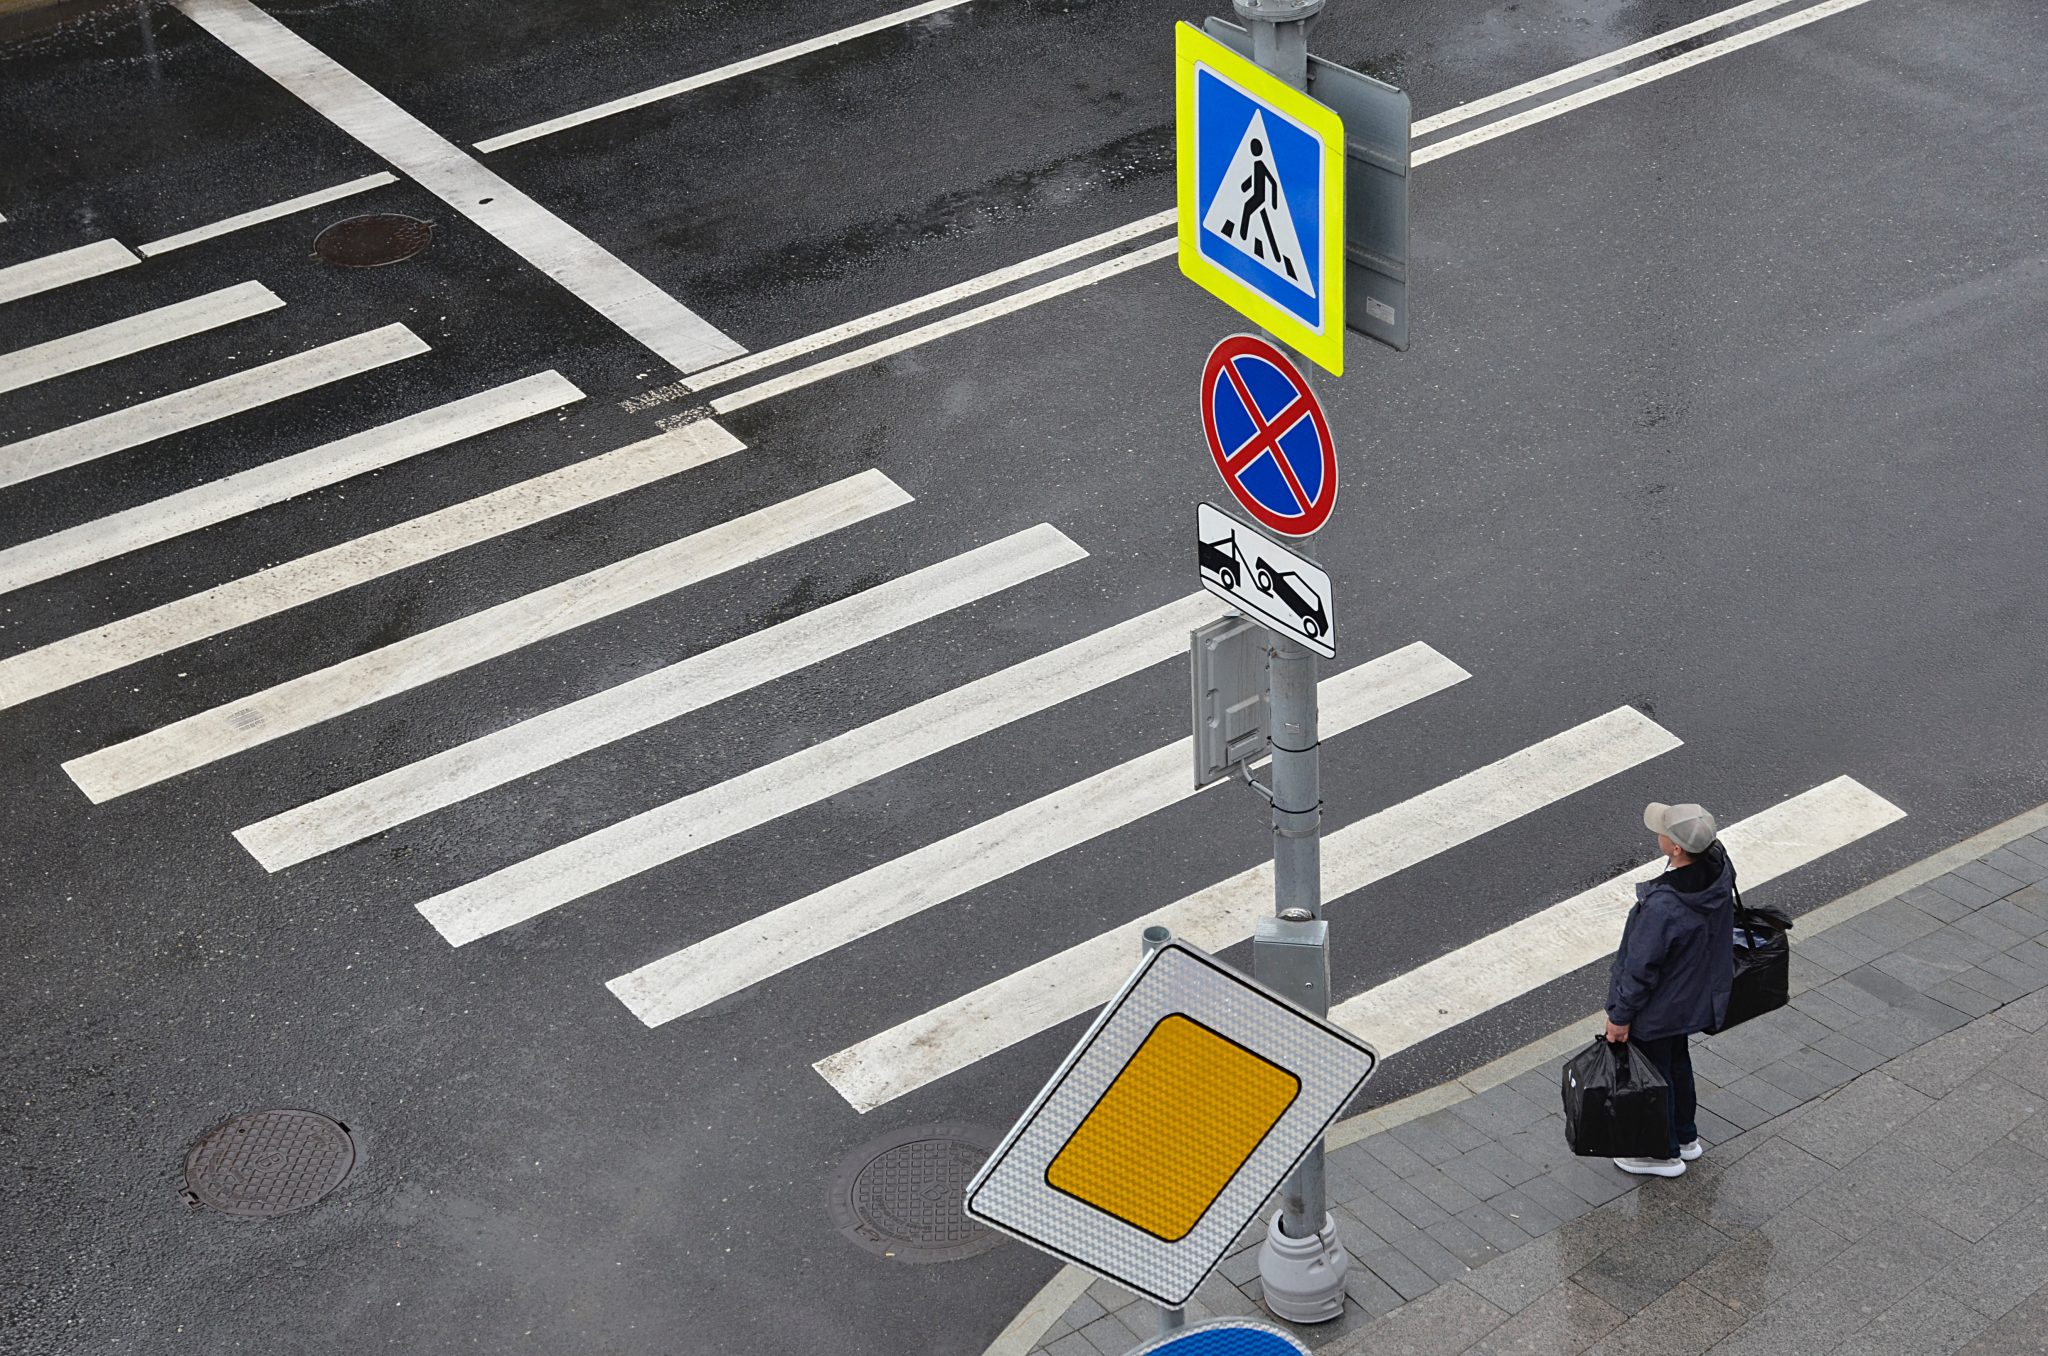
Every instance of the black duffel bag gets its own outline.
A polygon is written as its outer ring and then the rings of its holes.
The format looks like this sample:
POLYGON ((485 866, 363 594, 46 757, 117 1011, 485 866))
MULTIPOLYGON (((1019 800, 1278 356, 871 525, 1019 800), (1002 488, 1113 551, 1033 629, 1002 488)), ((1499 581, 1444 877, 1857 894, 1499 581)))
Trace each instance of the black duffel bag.
POLYGON ((1725 1019, 1717 1030, 1724 1030, 1785 1005, 1789 1002, 1790 918, 1775 910, 1746 908, 1738 891, 1735 895, 1733 985, 1725 1019))
POLYGON ((1589 1047, 1563 1065, 1562 1088, 1568 1145, 1574 1154, 1584 1156, 1661 1158, 1669 1154, 1669 1086, 1653 1061, 1627 1045, 1596 1037, 1589 1047))

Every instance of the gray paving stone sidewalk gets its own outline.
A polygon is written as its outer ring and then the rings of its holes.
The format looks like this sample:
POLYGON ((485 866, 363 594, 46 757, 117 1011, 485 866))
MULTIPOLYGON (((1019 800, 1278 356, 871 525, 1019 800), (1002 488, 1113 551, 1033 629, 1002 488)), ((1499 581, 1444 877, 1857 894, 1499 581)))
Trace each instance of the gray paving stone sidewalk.
MULTIPOLYGON (((1794 928, 1793 1005, 1693 1046, 1707 1155, 1678 1180, 1642 1180, 1566 1150, 1558 1089, 1560 1057, 1480 1093, 1329 1153, 1329 1200, 1353 1259, 1344 1317, 1297 1333, 1323 1356, 1440 1356, 1587 1352, 1607 1356, 1800 1356, 1804 1353, 2048 1354, 2048 830, 2041 830, 1818 933, 1794 928)), ((1043 1356, 1121 1356, 1156 1333, 1155 1309, 1100 1281, 1039 1339, 1043 1356)), ((1261 1315, 1253 1229, 1200 1291, 1191 1315, 1261 1315)))

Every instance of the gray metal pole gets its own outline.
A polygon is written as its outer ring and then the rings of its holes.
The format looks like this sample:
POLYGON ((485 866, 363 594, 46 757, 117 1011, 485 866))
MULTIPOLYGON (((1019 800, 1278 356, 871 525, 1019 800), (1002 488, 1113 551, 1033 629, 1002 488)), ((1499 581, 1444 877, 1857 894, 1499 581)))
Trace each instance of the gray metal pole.
MULTIPOLYGON (((1271 771, 1276 916, 1296 924, 1320 921, 1320 784, 1316 657, 1299 643, 1276 635, 1272 643, 1269 676, 1271 771)), ((1260 1271, 1268 1307, 1279 1316, 1298 1322, 1327 1322, 1342 1313, 1342 1283, 1349 1261, 1326 1208, 1324 1149, 1319 1139, 1281 1189, 1281 1211, 1260 1254, 1260 1271)), ((1250 32, 1253 62, 1294 88, 1307 90, 1307 20, 1322 9, 1325 0, 1233 0, 1233 8, 1250 32)), ((1327 925, 1321 926, 1311 972, 1321 977, 1303 989, 1298 959, 1286 959, 1286 948, 1254 949, 1257 977, 1326 1017, 1328 1006, 1327 925), (1259 973, 1259 960, 1269 958, 1273 974, 1259 973)))
MULTIPOLYGON (((1294 641, 1274 637, 1268 690, 1271 707, 1275 914, 1285 917, 1290 910, 1304 910, 1308 919, 1320 918, 1320 789, 1315 655, 1294 641)), ((1307 89, 1307 20, 1322 9, 1325 0, 1234 0, 1234 10, 1250 31, 1254 63, 1296 89, 1307 89)), ((1282 1228, 1290 1237, 1305 1238, 1320 1232, 1325 1215, 1323 1148, 1319 1140, 1284 1188, 1282 1228)))
MULTIPOLYGON (((1278 916, 1306 921, 1320 918, 1320 785, 1316 657, 1299 643, 1275 636, 1270 663, 1272 817, 1275 872, 1275 911, 1278 916)), ((1281 1229, 1291 1237, 1308 1239, 1322 1230, 1326 1213, 1322 1143, 1318 1140, 1284 1187, 1281 1229)), ((1317 1014, 1327 1016, 1326 994, 1317 1014)))
MULTIPOLYGON (((1148 958, 1172 939, 1171 930, 1161 925, 1151 925, 1143 929, 1141 935, 1141 956, 1148 958)), ((1162 1335, 1181 1330, 1186 1326, 1186 1310, 1156 1305, 1158 1312, 1157 1331, 1162 1335)))

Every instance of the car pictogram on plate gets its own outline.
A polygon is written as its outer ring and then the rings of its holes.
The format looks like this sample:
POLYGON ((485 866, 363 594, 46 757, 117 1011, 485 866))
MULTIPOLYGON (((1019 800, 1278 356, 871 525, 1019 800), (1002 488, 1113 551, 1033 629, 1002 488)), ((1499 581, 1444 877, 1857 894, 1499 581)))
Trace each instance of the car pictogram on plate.
POLYGON ((1260 557, 1255 566, 1255 582, 1262 591, 1284 603, 1298 617, 1302 631, 1312 639, 1328 630, 1328 617, 1321 598, 1297 570, 1276 570, 1260 557))

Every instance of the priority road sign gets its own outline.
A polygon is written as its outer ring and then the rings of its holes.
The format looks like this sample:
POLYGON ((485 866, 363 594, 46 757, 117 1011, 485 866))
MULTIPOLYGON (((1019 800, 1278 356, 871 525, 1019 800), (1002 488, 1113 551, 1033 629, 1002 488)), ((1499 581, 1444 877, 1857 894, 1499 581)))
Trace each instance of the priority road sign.
POLYGON ((1344 370, 1345 134, 1341 117, 1193 26, 1181 22, 1176 29, 1178 225, 1179 261, 1185 275, 1337 376, 1344 370))
POLYGON ((1334 605, 1330 576, 1317 562, 1269 539, 1207 502, 1197 505, 1197 550, 1200 581, 1207 591, 1255 619, 1268 630, 1296 641, 1324 657, 1335 658, 1334 605))
POLYGON ((1172 940, 1145 958, 967 1186, 966 1214, 1173 1309, 1183 1305, 1374 1070, 1377 1055, 1368 1046, 1196 948, 1172 940))
POLYGON ((1216 466, 1232 496, 1260 524, 1286 536, 1307 536, 1323 526, 1335 504, 1338 480, 1334 441, 1322 409, 1301 373, 1277 347, 1253 335, 1230 335, 1213 348, 1205 366, 1201 394, 1204 431, 1216 466))
POLYGON ((1225 1318, 1204 1321, 1150 1341, 1132 1350, 1127 1356, 1312 1356, 1311 1349, 1285 1330, 1271 1323, 1241 1318, 1225 1318))

